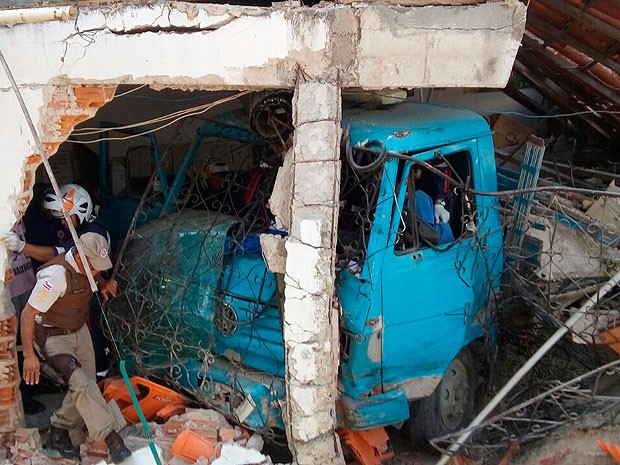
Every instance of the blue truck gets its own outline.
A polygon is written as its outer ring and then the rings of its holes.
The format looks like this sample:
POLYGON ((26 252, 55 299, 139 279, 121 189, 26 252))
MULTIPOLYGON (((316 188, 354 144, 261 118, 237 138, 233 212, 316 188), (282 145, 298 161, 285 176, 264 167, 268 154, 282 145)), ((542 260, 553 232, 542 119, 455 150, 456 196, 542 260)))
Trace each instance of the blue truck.
MULTIPOLYGON (((483 193, 498 191, 492 134, 486 121, 474 112, 430 104, 406 102, 394 107, 372 110, 358 108, 345 110, 341 121, 344 128, 338 242, 337 299, 340 309, 340 357, 337 410, 339 426, 355 431, 390 425, 406 425, 418 443, 458 430, 467 424, 484 392, 494 349, 496 327, 493 305, 503 267, 502 236, 497 198, 483 193), (420 217, 417 207, 423 189, 434 189, 442 190, 453 239, 442 243, 433 233, 433 222, 420 217)), ((224 197, 204 208, 186 208, 148 220, 131 235, 117 274, 124 291, 110 306, 110 319, 124 355, 137 372, 156 375, 241 424, 258 431, 283 429, 282 410, 285 400, 285 357, 282 333, 283 279, 269 270, 260 251, 259 234, 286 234, 272 229, 253 212, 250 223, 234 214, 236 208, 223 209, 224 197)))

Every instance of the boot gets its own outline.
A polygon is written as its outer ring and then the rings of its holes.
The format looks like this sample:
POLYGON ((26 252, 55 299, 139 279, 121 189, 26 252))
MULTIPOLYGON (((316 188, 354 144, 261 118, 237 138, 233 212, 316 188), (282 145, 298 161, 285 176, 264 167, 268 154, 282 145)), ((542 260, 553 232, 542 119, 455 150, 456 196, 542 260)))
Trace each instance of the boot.
POLYGON ((51 426, 50 428, 45 447, 49 450, 57 450, 64 458, 74 458, 79 456, 78 451, 73 445, 70 439, 68 430, 51 426))
POLYGON ((107 435, 104 440, 108 448, 111 462, 115 464, 119 464, 127 458, 133 454, 125 445, 123 440, 117 432, 113 431, 107 435))

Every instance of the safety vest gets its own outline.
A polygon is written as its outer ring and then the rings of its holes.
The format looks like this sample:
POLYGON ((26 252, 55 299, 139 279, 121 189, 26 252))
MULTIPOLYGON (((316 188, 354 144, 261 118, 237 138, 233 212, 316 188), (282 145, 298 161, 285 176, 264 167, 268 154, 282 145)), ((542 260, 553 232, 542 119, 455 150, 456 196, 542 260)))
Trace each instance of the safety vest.
POLYGON ((52 326, 70 330, 77 330, 81 328, 88 318, 90 308, 93 295, 88 279, 86 276, 75 271, 65 258, 64 252, 45 263, 38 271, 56 264, 63 266, 66 270, 67 288, 65 294, 56 301, 42 317, 42 321, 44 325, 52 326))

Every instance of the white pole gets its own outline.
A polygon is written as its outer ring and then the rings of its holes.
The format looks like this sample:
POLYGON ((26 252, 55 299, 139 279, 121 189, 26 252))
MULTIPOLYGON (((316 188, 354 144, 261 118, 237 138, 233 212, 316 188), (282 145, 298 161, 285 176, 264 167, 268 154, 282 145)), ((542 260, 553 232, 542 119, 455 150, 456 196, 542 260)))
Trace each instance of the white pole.
MULTIPOLYGON (((582 318, 608 293, 620 282, 620 271, 617 271, 615 275, 603 285, 599 289, 595 295, 590 297, 571 317, 567 322, 552 335, 538 350, 513 376, 496 395, 476 417, 471 423, 466 430, 452 445, 448 450, 450 453, 454 454, 459 450, 461 446, 470 436, 474 430, 497 406, 504 398, 516 385, 534 366, 560 339, 570 328, 582 318)), ((436 465, 445 465, 451 457, 447 454, 443 454, 436 465)))
POLYGON ((73 6, 58 6, 54 7, 29 8, 19 9, 0 10, 0 26, 14 26, 20 24, 35 23, 39 23, 51 21, 66 20, 72 19, 76 14, 77 9, 73 6))

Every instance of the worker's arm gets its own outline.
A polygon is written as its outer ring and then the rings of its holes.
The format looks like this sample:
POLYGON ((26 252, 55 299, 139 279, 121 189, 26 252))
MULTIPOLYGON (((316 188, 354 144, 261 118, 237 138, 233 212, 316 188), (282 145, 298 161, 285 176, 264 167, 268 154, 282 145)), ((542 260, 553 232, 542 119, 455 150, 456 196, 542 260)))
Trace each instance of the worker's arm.
POLYGON ((38 384, 40 375, 40 363, 34 347, 35 316, 40 313, 28 303, 22 311, 20 319, 20 329, 23 353, 24 359, 22 376, 27 384, 38 384))
POLYGON ((24 239, 14 232, 10 231, 5 234, 2 237, 5 247, 9 250, 18 253, 22 253, 29 257, 44 263, 48 261, 55 256, 55 251, 54 247, 33 245, 25 242, 24 239))
POLYGON ((38 261, 44 263, 55 257, 55 249, 54 247, 35 245, 26 243, 22 251, 25 255, 38 261))

